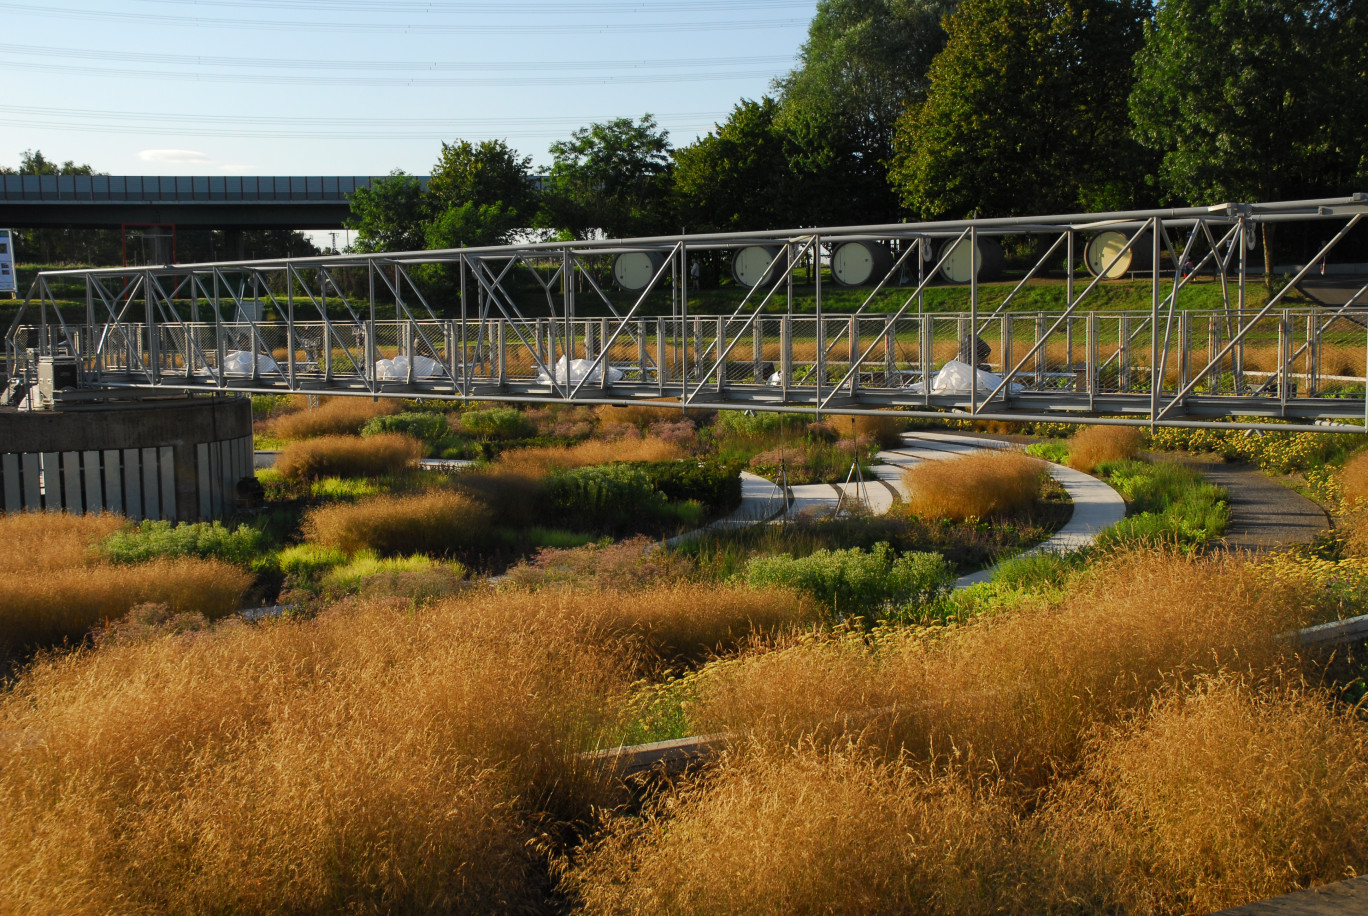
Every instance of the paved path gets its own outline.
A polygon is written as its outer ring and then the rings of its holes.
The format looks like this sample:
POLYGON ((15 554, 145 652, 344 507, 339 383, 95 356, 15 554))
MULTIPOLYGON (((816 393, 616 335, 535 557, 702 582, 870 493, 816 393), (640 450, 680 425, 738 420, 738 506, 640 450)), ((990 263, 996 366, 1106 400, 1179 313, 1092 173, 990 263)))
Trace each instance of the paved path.
POLYGON ((1221 911, 1212 916, 1361 916, 1368 913, 1368 877, 1360 877, 1221 911))
POLYGON ((1255 466, 1241 463, 1226 463, 1216 456, 1205 455, 1183 456, 1170 459, 1158 454, 1158 460, 1175 460, 1195 470, 1211 483, 1227 490, 1231 517, 1224 539, 1225 546, 1232 550, 1263 552, 1281 547, 1309 543, 1330 526, 1328 516, 1321 506, 1270 478, 1255 466))

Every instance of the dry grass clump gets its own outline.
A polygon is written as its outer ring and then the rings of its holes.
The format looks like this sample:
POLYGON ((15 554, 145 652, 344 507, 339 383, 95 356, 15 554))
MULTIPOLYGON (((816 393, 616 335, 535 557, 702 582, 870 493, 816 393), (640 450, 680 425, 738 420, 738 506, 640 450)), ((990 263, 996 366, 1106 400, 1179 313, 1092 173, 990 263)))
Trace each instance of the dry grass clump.
POLYGON ((948 518, 952 519, 983 518, 1006 515, 1028 507, 1039 499, 1046 469, 1043 462, 1015 451, 1002 450, 938 461, 924 461, 909 467, 904 473, 903 482, 910 495, 906 505, 908 512, 923 518, 948 518))
POLYGON ((656 542, 645 535, 606 544, 591 543, 571 548, 543 548, 533 557, 509 568, 507 580, 517 586, 527 588, 561 587, 568 588, 607 588, 620 591, 644 588, 681 580, 696 571, 696 565, 689 556, 681 552, 655 549, 656 542))
POLYGON ((1025 788, 1038 787, 1076 766, 1085 735, 1098 724, 1116 721, 1143 705, 1169 681, 1233 667, 1258 671, 1277 665, 1290 647, 1276 635, 1301 624, 1311 601, 1294 586, 1268 576, 1249 563, 1230 558, 1192 559, 1156 552, 1139 552, 1111 558, 1056 605, 1041 604, 941 631, 893 631, 872 642, 862 637, 801 643, 777 652, 761 652, 702 671, 692 720, 697 731, 747 731, 788 743, 862 732, 895 754, 905 751, 932 760, 948 754, 963 765, 1002 775, 1025 788))
POLYGON ((623 406, 603 405, 595 408, 595 414, 600 423, 605 426, 614 426, 629 425, 644 429, 658 422, 674 422, 685 418, 680 406, 659 406, 644 404, 634 404, 623 406))
POLYGON ((277 458, 275 469, 286 478, 299 480, 329 477, 379 476, 398 473, 416 465, 423 451, 419 441, 397 433, 386 433, 365 438, 343 435, 323 435, 290 443, 277 458))
POLYGON ((47 569, 36 575, 9 576, 0 581, 0 644, 13 650, 58 644, 64 640, 79 640, 94 627, 122 617, 134 605, 145 603, 164 604, 179 613, 199 613, 212 620, 236 611, 253 580, 250 574, 222 561, 180 558, 125 566, 106 564, 47 569))
POLYGON ((841 439, 865 440, 875 443, 882 448, 892 448, 901 444, 901 435, 906 429, 906 419, 891 413, 886 415, 847 415, 839 414, 827 415, 824 419, 822 425, 831 430, 841 439))
POLYGON ((1069 441, 1069 466, 1089 474, 1101 463, 1132 459, 1136 457, 1143 439, 1142 430, 1132 427, 1090 426, 1079 430, 1069 441))
POLYGON ((381 496, 350 504, 332 504, 312 510, 304 519, 303 530, 307 541, 351 553, 369 549, 382 556, 398 556, 419 553, 431 555, 452 556, 477 548, 490 536, 493 519, 488 507, 465 493, 435 490, 407 496, 381 496))
POLYGON ((356 435, 371 418, 398 413, 403 405, 395 399, 368 400, 362 397, 340 397, 324 398, 317 408, 299 411, 278 417, 269 423, 269 432, 278 437, 288 439, 302 439, 323 436, 356 435))
POLYGON ((680 447, 657 438, 643 438, 612 441, 591 440, 567 447, 534 447, 506 451, 500 456, 498 464, 504 469, 533 477, 542 477, 556 469, 571 469, 615 462, 638 461, 664 461, 683 457, 684 453, 680 447))
POLYGON ((1347 510, 1368 509, 1368 450, 1362 450, 1350 457, 1345 463, 1338 476, 1341 498, 1347 510))
POLYGON ((94 545, 126 524, 126 518, 110 514, 75 515, 64 513, 25 512, 0 516, 0 543, 4 543, 6 560, 12 569, 28 572, 72 567, 93 562, 90 551, 94 545))
POLYGON ((806 747, 793 753, 751 748, 728 760, 709 778, 695 779, 638 820, 623 818, 569 872, 567 885, 579 895, 583 912, 594 914, 825 913, 993 913, 984 896, 1010 864, 999 839, 1014 828, 1015 815, 990 792, 976 793, 966 781, 872 761, 854 749, 827 751, 806 747))
POLYGON ((610 803, 602 778, 577 760, 599 731, 606 697, 623 689, 626 679, 611 651, 583 640, 573 619, 544 618, 531 622, 458 613, 452 604, 412 610, 374 603, 328 612, 313 620, 260 626, 234 625, 185 637, 162 637, 44 661, 29 669, 0 704, 0 899, 21 912, 486 912, 533 909, 545 900, 546 884, 538 850, 555 824, 587 816, 587 805, 610 803))
POLYGON ((1072 901, 1081 911, 1185 913, 1224 909, 1361 874, 1368 866, 1368 725, 1360 716, 1335 711, 1329 698, 1300 688, 1259 691, 1231 676, 1221 676, 1191 691, 1175 692, 1156 704, 1154 711, 1099 742, 1083 778, 1062 791, 1043 816, 1042 838, 1058 871, 1056 895, 1072 901))

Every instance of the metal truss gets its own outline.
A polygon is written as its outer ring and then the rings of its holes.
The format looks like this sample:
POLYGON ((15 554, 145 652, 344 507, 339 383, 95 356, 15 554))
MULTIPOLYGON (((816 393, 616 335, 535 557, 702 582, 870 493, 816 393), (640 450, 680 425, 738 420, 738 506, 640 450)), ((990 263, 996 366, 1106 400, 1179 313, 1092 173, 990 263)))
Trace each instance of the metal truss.
POLYGON ((78 361, 80 389, 67 398, 127 396, 160 392, 281 392, 450 399, 623 404, 666 400, 683 408, 855 413, 894 408, 921 415, 1091 423, 1324 429, 1324 421, 1367 421, 1368 285, 1338 307, 1289 306, 1288 297, 1368 214, 1368 196, 1194 208, 765 232, 540 243, 483 248, 140 268, 42 272, 5 337, 11 373, 48 358, 78 361), (1316 256, 1256 307, 1248 294, 1250 250, 1261 225, 1324 222, 1327 240, 1316 256), (815 270, 811 310, 795 311, 794 272, 829 262, 837 247, 856 241, 886 253, 851 311, 825 308, 822 269, 815 270), (750 247, 769 262, 755 286, 741 287, 723 315, 690 310, 689 266, 698 256, 724 257, 750 247), (1011 288, 980 283, 984 244, 1008 235, 1039 256, 1011 288), (1150 281, 1150 309, 1130 313, 1093 307, 1113 268, 1135 262, 1131 275, 1150 281), (968 247, 968 312, 928 312, 925 295, 946 265, 968 247), (1123 234, 1097 275, 1075 273, 1083 244, 1102 230, 1123 234), (650 279, 630 292, 610 282, 614 257, 646 253, 650 279), (1047 287, 1059 302, 1044 311, 1018 311, 1017 299, 1048 273, 1064 282, 1047 287), (52 288, 85 285, 84 321, 62 314, 52 288), (1220 308, 1192 309, 1195 287, 1218 288, 1220 308))

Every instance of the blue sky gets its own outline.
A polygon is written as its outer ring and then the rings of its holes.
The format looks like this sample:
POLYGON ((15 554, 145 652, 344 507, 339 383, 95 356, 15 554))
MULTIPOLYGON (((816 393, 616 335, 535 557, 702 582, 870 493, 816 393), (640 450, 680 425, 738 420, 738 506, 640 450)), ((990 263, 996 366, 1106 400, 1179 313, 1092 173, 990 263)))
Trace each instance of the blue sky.
POLYGON ((652 112, 676 145, 684 145, 725 117, 738 98, 764 95, 772 78, 790 70, 817 0, 205 0, 0 0, 0 57, 6 77, 0 99, 0 163, 16 166, 23 149, 40 149, 52 159, 83 161, 111 174, 384 174, 394 168, 427 173, 443 140, 501 138, 543 167, 549 143, 592 121, 652 112))

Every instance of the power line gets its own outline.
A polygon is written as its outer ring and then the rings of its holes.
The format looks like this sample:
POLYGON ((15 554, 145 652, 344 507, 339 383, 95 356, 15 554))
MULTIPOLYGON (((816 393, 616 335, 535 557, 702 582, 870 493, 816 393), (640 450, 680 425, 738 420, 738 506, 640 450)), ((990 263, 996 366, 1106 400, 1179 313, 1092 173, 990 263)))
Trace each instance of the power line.
POLYGON ((241 67, 287 69, 326 69, 352 71, 461 72, 513 69, 538 72, 586 70, 634 70, 699 69, 717 66, 748 66, 787 65, 795 62, 794 55, 772 55, 705 58, 660 58, 641 60, 418 61, 413 60, 395 61, 240 57, 56 47, 0 43, 0 54, 57 59, 100 60, 184 66, 241 67))
POLYGON ((505 25, 465 23, 456 24, 427 22, 415 23, 308 21, 285 21, 254 19, 174 16, 3 2, 0 9, 64 19, 77 18, 209 28, 224 30, 245 29, 297 32, 307 34, 323 32, 404 33, 419 32, 453 34, 532 34, 609 33, 614 34, 773 30, 806 26, 807 19, 790 19, 728 20, 713 18, 679 22, 565 22, 547 23, 528 22, 525 18, 505 25))
POLYGON ((811 12, 813 8, 812 0, 583 0, 525 0, 509 2, 467 2, 463 0, 452 2, 405 2, 401 0, 142 0, 148 4, 178 6, 276 9, 295 9, 313 12, 331 12, 442 15, 501 14, 579 14, 590 13, 640 14, 757 11, 782 9, 811 12))

